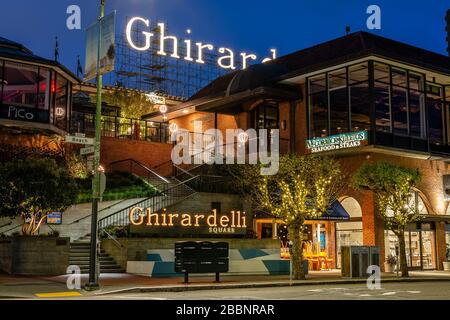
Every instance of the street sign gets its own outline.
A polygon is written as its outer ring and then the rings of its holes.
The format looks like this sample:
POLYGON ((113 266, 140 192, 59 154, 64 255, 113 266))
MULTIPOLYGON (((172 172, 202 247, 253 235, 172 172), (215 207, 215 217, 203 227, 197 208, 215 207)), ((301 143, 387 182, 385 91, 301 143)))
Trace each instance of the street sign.
POLYGON ((65 136, 65 142, 68 143, 81 144, 90 145, 94 145, 94 139, 92 138, 79 137, 75 136, 71 136, 67 135, 69 136, 65 136))
POLYGON ((87 147, 80 149, 80 155, 86 155, 91 154, 95 152, 95 150, 94 146, 90 146, 88 147, 87 147))
POLYGON ((92 155, 88 155, 87 158, 87 163, 86 161, 87 166, 87 170, 89 171, 93 171, 94 169, 94 156, 92 155))

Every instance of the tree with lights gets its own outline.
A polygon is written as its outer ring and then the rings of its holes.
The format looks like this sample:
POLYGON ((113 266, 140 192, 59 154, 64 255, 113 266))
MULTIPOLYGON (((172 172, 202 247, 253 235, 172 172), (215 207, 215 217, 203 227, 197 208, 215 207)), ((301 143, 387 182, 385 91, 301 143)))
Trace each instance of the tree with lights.
POLYGON ((144 115, 152 112, 157 110, 154 104, 150 101, 146 95, 140 92, 135 90, 130 90, 119 86, 111 92, 105 93, 104 99, 107 103, 121 108, 121 117, 128 118, 136 119, 140 119, 144 115))
POLYGON ((421 179, 421 173, 416 169, 406 168, 386 162, 380 162, 372 164, 363 164, 353 177, 353 186, 357 189, 364 189, 374 192, 377 209, 387 228, 393 232, 398 238, 399 246, 401 277, 408 277, 408 272, 405 241, 405 229, 408 224, 416 222, 420 220, 420 215, 417 204, 415 200, 414 191, 421 179))
POLYGON ((252 165, 230 166, 231 175, 235 177, 237 187, 251 196, 257 208, 271 212, 274 216, 284 221, 288 229, 290 239, 293 243, 292 250, 293 278, 297 280, 305 279, 305 274, 303 266, 303 257, 302 234, 306 220, 318 218, 323 215, 334 201, 345 183, 345 178, 338 162, 331 158, 312 155, 307 156, 283 155, 280 159, 279 173, 272 176, 262 176, 258 166, 252 165))
POLYGON ((54 159, 35 159, 29 158, 24 160, 16 160, 0 164, 0 217, 12 217, 21 216, 23 220, 22 233, 29 236, 36 235, 40 227, 45 220, 49 212, 58 211, 62 211, 74 203, 78 192, 78 187, 75 180, 70 175, 66 168, 58 165, 54 159))

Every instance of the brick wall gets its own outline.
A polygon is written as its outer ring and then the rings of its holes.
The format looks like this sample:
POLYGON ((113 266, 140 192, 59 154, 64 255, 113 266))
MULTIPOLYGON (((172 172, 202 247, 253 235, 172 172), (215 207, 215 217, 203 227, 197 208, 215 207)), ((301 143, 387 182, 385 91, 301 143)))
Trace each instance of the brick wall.
MULTIPOLYGON (((103 137, 101 141, 101 164, 105 165, 107 169, 111 162, 128 159, 133 159, 143 163, 151 168, 163 163, 171 160, 171 155, 172 145, 168 144, 142 141, 120 139, 105 137, 103 137)), ((164 166, 159 169, 163 171, 159 174, 166 175, 170 175, 171 166, 164 166)))

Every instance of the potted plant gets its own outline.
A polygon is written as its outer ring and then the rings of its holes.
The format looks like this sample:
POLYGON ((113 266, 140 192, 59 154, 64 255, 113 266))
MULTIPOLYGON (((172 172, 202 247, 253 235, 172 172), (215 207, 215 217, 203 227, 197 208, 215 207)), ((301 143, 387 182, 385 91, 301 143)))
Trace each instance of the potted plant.
POLYGON ((394 272, 395 267, 397 263, 397 260, 395 256, 391 254, 389 254, 384 264, 385 272, 391 273, 394 272))
POLYGON ((444 271, 450 271, 450 249, 449 245, 447 245, 446 254, 446 258, 444 262, 443 263, 443 267, 444 271))

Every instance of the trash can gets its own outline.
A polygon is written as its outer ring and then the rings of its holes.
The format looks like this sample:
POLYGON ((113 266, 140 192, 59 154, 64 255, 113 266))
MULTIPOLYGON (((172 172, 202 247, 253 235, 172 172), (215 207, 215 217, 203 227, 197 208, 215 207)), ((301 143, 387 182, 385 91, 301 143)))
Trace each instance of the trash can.
POLYGON ((367 268, 371 265, 375 265, 379 266, 379 247, 365 246, 344 246, 341 248, 342 258, 342 267, 341 271, 342 277, 357 278, 363 278, 367 277, 367 268))

